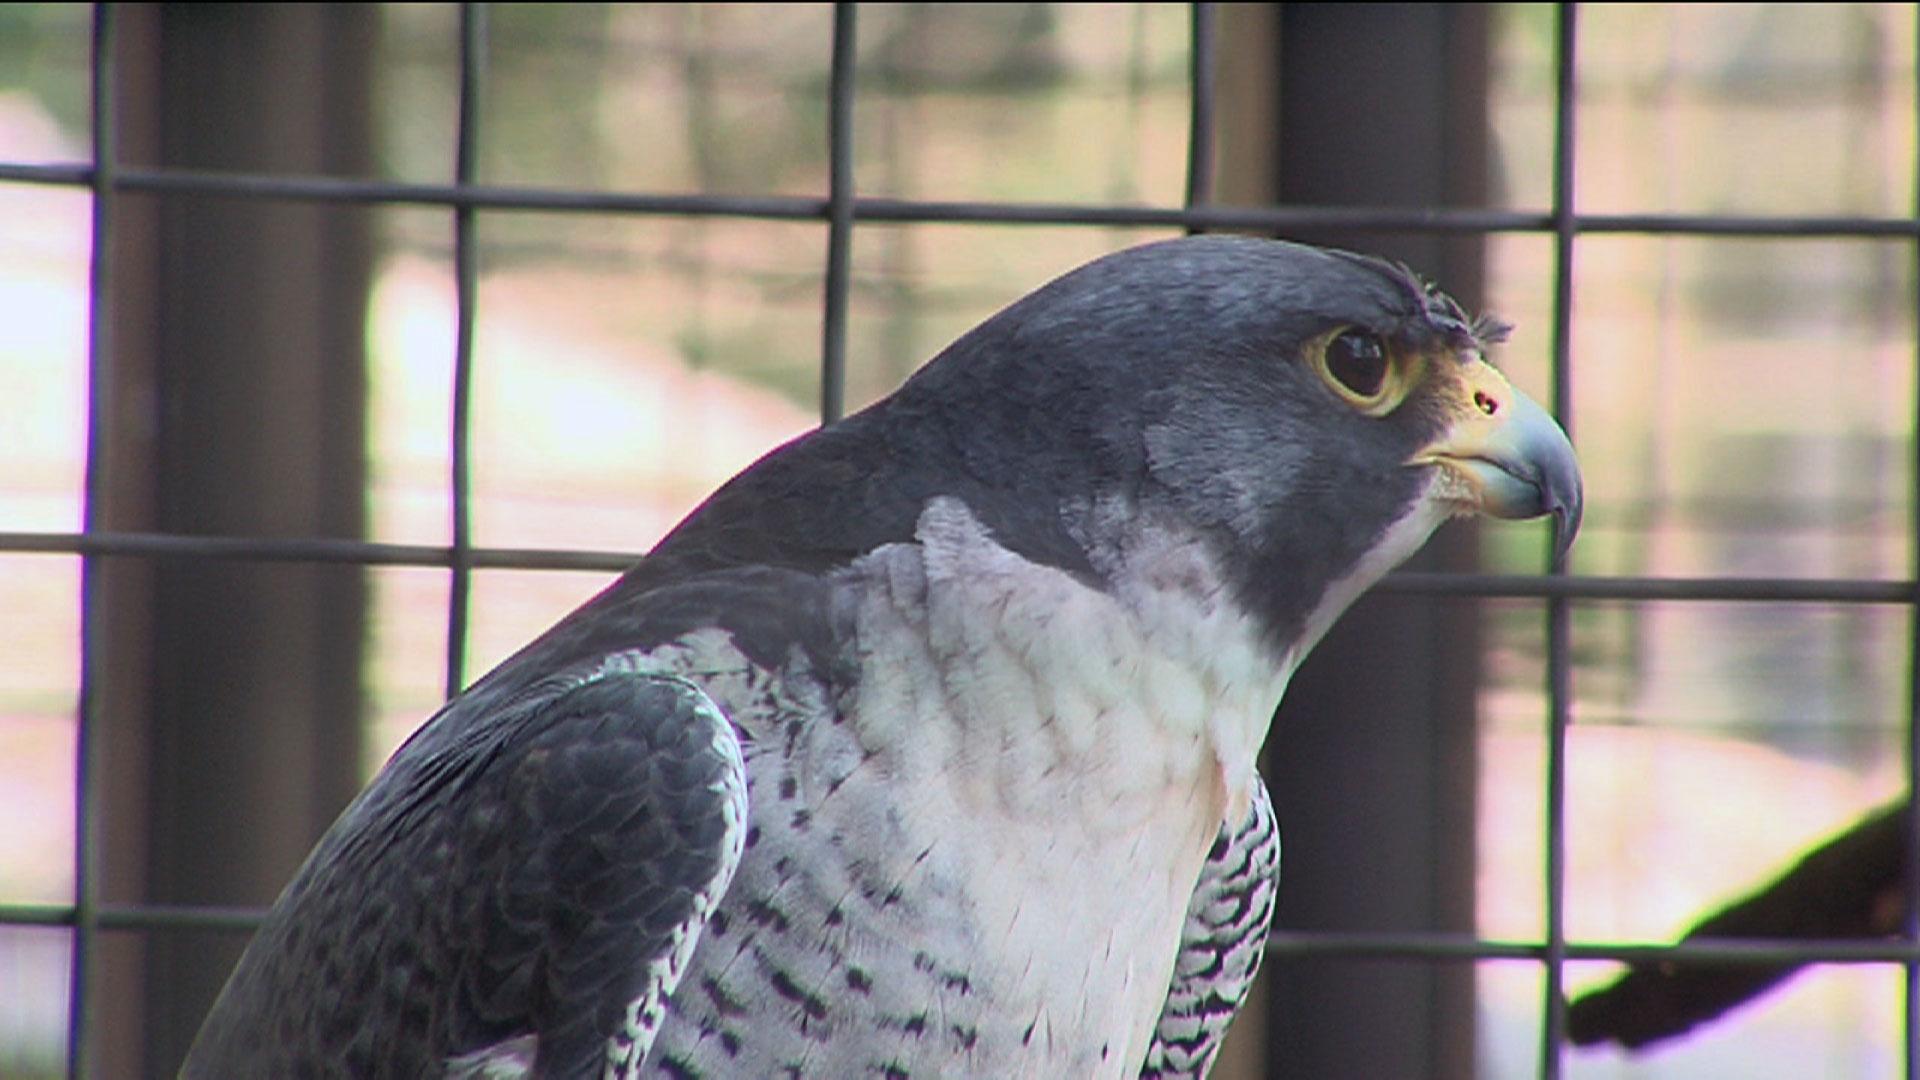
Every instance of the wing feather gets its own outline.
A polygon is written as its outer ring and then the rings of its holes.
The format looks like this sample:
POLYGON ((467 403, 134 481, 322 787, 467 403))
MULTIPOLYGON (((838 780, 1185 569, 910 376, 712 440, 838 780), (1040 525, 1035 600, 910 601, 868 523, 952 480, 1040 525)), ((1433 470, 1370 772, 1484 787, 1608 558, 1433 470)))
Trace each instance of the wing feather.
POLYGON ((665 1003, 740 859, 746 813, 745 774, 736 730, 711 699, 689 681, 603 667, 580 679, 549 686, 490 728, 494 736, 416 764, 398 758, 367 796, 366 814, 349 811, 289 888, 217 1003, 183 1072, 188 1076, 287 1075, 510 1075, 529 1066, 541 1076, 622 1075, 644 1060, 665 1003), (394 808, 430 805, 404 829, 355 828, 361 822, 392 823, 394 808), (350 933, 304 936, 304 926, 352 927, 350 933))
POLYGON ((1185 920, 1182 939, 1168 996, 1141 1070, 1143 1080, 1206 1076, 1218 1052, 1226 1031, 1251 988, 1263 957, 1277 892, 1280 850, 1279 835, 1265 783, 1255 782, 1246 819, 1236 829, 1223 826, 1198 879, 1185 920))

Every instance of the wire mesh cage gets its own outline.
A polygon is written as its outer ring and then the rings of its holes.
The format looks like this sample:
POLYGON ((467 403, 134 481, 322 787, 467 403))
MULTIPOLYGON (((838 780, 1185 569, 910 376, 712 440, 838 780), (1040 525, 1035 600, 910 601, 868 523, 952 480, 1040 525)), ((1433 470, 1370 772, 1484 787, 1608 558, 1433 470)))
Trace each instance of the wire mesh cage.
POLYGON ((1359 621, 1432 668, 1393 699, 1343 695, 1367 649, 1335 637, 1269 740, 1269 771, 1291 845, 1258 1033, 1221 1075, 1353 1066, 1363 1075, 1917 1075, 1915 898, 1902 889, 1896 934, 1669 942, 1685 919, 1914 781, 1916 439, 1916 29, 1910 8, 1316 7, 803 5, 576 8, 464 4, 241 13, 44 5, 18 10, 0 101, 0 214, 19 268, 0 297, 16 325, 65 327, 0 349, 23 419, 1 451, 0 587, 17 612, 0 708, 20 842, 0 851, 0 972, 0 1072, 169 1073, 230 959, 301 852, 413 723, 632 561, 706 491, 774 443, 878 398, 953 335, 1051 275, 1105 251, 1181 231, 1242 230, 1389 251, 1520 324, 1500 362, 1547 398, 1584 453, 1590 526, 1567 565, 1536 528, 1492 529, 1387 580, 1359 621), (1741 1027, 1645 1058, 1571 1048, 1566 999, 1630 961, 1815 964, 1810 988, 1741 1027), (1445 700, 1455 719, 1383 718, 1393 756, 1314 725, 1324 712, 1445 700), (1364 799, 1328 823, 1303 792, 1329 768, 1364 799), (1321 909, 1288 896, 1348 877, 1321 909), (1359 913, 1353 892, 1417 898, 1359 913))

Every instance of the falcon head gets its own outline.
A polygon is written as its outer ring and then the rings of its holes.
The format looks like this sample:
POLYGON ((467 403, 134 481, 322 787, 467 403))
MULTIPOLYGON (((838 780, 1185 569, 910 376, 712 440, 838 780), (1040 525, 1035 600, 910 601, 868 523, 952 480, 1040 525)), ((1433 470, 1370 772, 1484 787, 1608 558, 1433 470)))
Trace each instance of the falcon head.
POLYGON ((777 451, 722 490, 661 545, 656 554, 701 562, 782 562, 819 569, 845 563, 883 543, 912 539, 918 514, 939 496, 958 498, 1004 548, 1095 582, 1112 573, 1109 551, 1144 521, 1200 539, 1241 607, 1259 620, 1272 647, 1303 653, 1352 597, 1406 557, 1447 517, 1478 512, 1507 519, 1552 515, 1562 551, 1579 527, 1583 490, 1573 450, 1559 426, 1485 359, 1506 328, 1474 317, 1404 268, 1374 258, 1277 241, 1207 235, 1148 244, 1101 258, 1022 298, 958 340, 884 401, 777 451))

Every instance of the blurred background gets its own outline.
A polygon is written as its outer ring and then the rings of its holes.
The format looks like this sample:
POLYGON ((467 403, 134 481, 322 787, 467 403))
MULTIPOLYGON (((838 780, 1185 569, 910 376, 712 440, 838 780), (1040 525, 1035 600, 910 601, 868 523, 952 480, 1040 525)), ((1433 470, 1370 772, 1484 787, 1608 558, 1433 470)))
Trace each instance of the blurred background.
MULTIPOLYGON (((0 5, 0 167, 0 290, 0 693, 0 917, 0 1034, 0 1076, 56 1076, 67 1070, 73 930, 46 912, 74 904, 83 531, 451 545, 456 211, 429 193, 455 181, 462 10, 455 4, 156 6, 120 11, 113 47, 119 165, 144 175, 254 174, 383 181, 391 198, 281 200, 137 183, 113 200, 111 354, 90 387, 88 341, 93 200, 80 171, 91 159, 91 6, 0 5), (101 412, 97 505, 84 500, 90 392, 101 412)), ((1571 245, 1569 428, 1585 462, 1589 514, 1570 566, 1575 575, 1903 581, 1914 576, 1915 241, 1889 230, 1764 237, 1683 225, 1694 218, 1902 220, 1915 208, 1915 8, 1838 4, 1579 7, 1571 210, 1596 222, 1571 245)), ((769 448, 819 422, 826 220, 804 202, 827 196, 831 5, 489 5, 473 179, 494 190, 758 198, 779 212, 479 208, 471 373, 471 541, 483 549, 642 553, 710 489, 769 448)), ((447 691, 450 573, 407 547, 383 562, 117 557, 100 560, 94 852, 103 903, 253 907, 270 901, 321 828, 447 691)), ((878 398, 954 336, 1017 296, 1099 253, 1180 232, 1178 225, 1073 224, 1076 207, 1180 208, 1187 198, 1194 10, 1163 4, 859 4, 852 159, 858 195, 908 212, 856 219, 847 306, 846 409, 878 398), (1040 223, 913 220, 916 205, 1047 204, 1040 223)), ((1581 942, 1658 942, 1905 789, 1914 614, 1901 604, 1605 600, 1572 605, 1565 935, 1581 942)), ((1288 236, 1389 253, 1518 326, 1496 360, 1541 401, 1553 394, 1556 247, 1543 215, 1553 207, 1557 7, 1550 5, 1289 5, 1216 10, 1214 200, 1228 206, 1485 210, 1500 229, 1300 226, 1288 236)), ((1279 923, 1297 933, 1439 933, 1523 943, 1546 937, 1547 602, 1388 593, 1360 606, 1299 679, 1267 748, 1287 849, 1279 923)), ((1314 948, 1275 956, 1223 1074, 1526 1077, 1538 1072, 1546 976, 1536 960, 1358 957, 1314 948)), ((1898 964, 1822 965, 1723 1022, 1641 1055, 1568 1050, 1566 1075, 1599 1078, 1901 1076, 1905 982, 1898 964)), ((104 933, 86 994, 97 1076, 170 1075, 245 934, 172 926, 104 933)), ((501 568, 474 569, 458 678, 469 681, 612 579, 608 570, 501 568)), ((1421 566, 1537 575, 1546 568, 1542 528, 1505 525, 1445 530, 1421 566)), ((1570 964, 1570 989, 1604 983, 1617 964, 1570 964)))

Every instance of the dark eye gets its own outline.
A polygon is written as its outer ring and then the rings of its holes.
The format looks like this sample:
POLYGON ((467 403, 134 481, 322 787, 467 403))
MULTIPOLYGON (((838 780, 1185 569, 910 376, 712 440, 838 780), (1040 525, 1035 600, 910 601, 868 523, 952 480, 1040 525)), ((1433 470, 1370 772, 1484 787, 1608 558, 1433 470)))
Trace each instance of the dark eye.
POLYGON ((1352 394, 1365 400, 1379 395, 1385 384, 1388 371, 1388 358, 1383 344, 1377 336, 1360 330, 1345 330, 1326 344, 1325 357, 1327 372, 1352 394))

